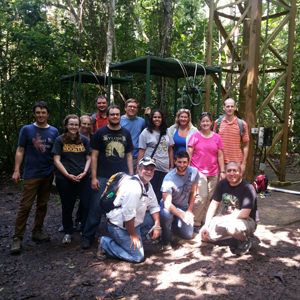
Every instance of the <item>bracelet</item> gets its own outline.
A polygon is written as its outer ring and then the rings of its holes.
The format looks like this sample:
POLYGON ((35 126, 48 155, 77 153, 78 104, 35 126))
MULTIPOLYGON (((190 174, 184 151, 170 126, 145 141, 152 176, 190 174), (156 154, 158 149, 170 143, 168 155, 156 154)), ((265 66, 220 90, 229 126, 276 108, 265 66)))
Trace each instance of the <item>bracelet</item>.
POLYGON ((152 228, 154 230, 160 230, 161 232, 162 228, 162 227, 154 225, 152 228))
POLYGON ((220 171, 220 173, 225 173, 225 171, 220 171))

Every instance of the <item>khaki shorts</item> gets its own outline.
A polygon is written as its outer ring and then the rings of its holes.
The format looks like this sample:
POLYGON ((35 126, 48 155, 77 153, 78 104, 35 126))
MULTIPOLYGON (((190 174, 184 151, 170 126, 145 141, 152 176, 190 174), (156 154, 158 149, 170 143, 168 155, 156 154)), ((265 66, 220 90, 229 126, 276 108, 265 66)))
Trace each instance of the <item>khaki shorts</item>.
POLYGON ((227 232, 227 229, 232 228, 234 228, 236 232, 240 233, 244 233, 248 236, 247 237, 251 236, 254 232, 256 228, 256 225, 254 221, 251 217, 249 217, 245 219, 234 219, 220 223, 222 224, 215 226, 221 222, 222 217, 223 216, 219 215, 213 218, 210 223, 208 228, 209 234, 207 238, 208 240, 213 241, 219 240, 221 238, 229 236, 227 232))

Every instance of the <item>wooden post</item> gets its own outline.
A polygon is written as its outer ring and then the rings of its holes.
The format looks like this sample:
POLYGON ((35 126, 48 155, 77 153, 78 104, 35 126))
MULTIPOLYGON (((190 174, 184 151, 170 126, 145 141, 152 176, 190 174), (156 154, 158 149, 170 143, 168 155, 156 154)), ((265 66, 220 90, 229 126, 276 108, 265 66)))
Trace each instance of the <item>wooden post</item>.
POLYGON ((289 121, 290 99, 291 90, 292 70, 293 62, 294 40, 295 20, 296 4, 296 0, 292 0, 290 1, 292 9, 290 10, 289 31, 288 39, 287 60, 288 67, 287 71, 287 77, 285 83, 285 91, 284 108, 283 115, 284 119, 283 128, 283 134, 281 142, 280 167, 279 168, 280 177, 279 175, 279 181, 285 182, 286 168, 286 156, 288 143, 289 121))
MULTIPOLYGON (((247 82, 246 105, 246 109, 245 118, 248 125, 249 132, 255 127, 256 123, 255 115, 256 109, 257 98, 258 88, 259 55, 260 45, 261 27, 262 11, 262 4, 261 0, 249 0, 249 5, 251 5, 251 12, 250 35, 249 52, 248 71, 247 82)), ((248 153, 246 172, 245 170, 246 179, 251 182, 254 180, 253 160, 254 146, 254 140, 253 136, 249 133, 250 139, 249 146, 249 155, 248 153)))

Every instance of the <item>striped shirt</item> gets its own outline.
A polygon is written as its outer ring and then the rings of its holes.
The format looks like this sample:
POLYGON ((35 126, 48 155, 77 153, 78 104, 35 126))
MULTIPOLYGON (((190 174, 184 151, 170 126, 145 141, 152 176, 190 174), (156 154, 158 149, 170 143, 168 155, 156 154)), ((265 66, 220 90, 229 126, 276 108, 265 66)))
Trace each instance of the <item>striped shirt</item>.
MULTIPOLYGON (((241 149, 241 138, 240 129, 238 123, 236 115, 233 122, 228 122, 225 116, 222 120, 218 133, 221 137, 223 143, 224 149, 223 148, 224 160, 225 164, 234 161, 238 163, 242 163, 243 157, 243 153, 241 149)), ((248 128, 247 123, 243 120, 244 132, 242 138, 243 142, 249 141, 248 128)), ((216 132, 218 119, 214 123, 214 130, 216 132)))

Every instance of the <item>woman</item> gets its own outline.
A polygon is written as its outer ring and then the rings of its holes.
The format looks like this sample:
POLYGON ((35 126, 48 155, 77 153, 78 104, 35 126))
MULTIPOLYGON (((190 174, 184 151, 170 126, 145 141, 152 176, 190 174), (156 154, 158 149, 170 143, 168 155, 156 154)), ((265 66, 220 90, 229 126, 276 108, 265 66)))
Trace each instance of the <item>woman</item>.
POLYGON ((93 128, 92 127, 92 122, 91 118, 87 115, 82 115, 80 119, 80 123, 79 134, 83 135, 87 137, 89 141, 91 140, 93 128))
POLYGON ((186 109, 180 109, 177 113, 175 121, 175 124, 173 125, 169 128, 168 129, 174 140, 174 149, 175 155, 178 151, 183 150, 187 151, 188 149, 188 142, 190 138, 194 133, 198 132, 197 128, 192 125, 191 120, 191 115, 190 110, 186 109))
POLYGON ((220 169, 220 179, 225 179, 225 169, 223 153, 223 144, 220 136, 211 130, 213 122, 211 115, 205 112, 201 114, 199 121, 199 126, 201 127, 201 131, 194 134, 191 137, 188 144, 188 150, 191 160, 191 166, 198 169, 201 180, 198 185, 198 190, 193 210, 195 216, 194 225, 195 231, 199 231, 202 222, 204 223, 207 210, 218 182, 218 175, 220 169))
POLYGON ((77 196, 78 196, 84 207, 82 225, 84 225, 87 217, 89 202, 91 195, 91 183, 88 174, 91 161, 89 141, 85 136, 79 134, 80 120, 77 115, 68 115, 64 120, 65 133, 58 137, 55 141, 52 151, 54 155, 54 163, 57 169, 56 180, 57 189, 60 195, 62 206, 62 221, 65 235, 61 243, 71 243, 73 232, 73 226, 72 215, 77 196))
POLYGON ((147 156, 152 157, 156 160, 156 168, 153 179, 151 181, 152 186, 157 198, 158 203, 162 198, 162 194, 160 191, 163 180, 166 174, 174 167, 174 163, 172 146, 174 143, 173 139, 167 128, 167 125, 165 117, 163 113, 160 109, 154 109, 150 116, 148 124, 146 129, 144 129, 139 138, 139 151, 137 161, 139 162, 142 158, 147 156), (154 155, 152 155, 154 151, 154 155))

